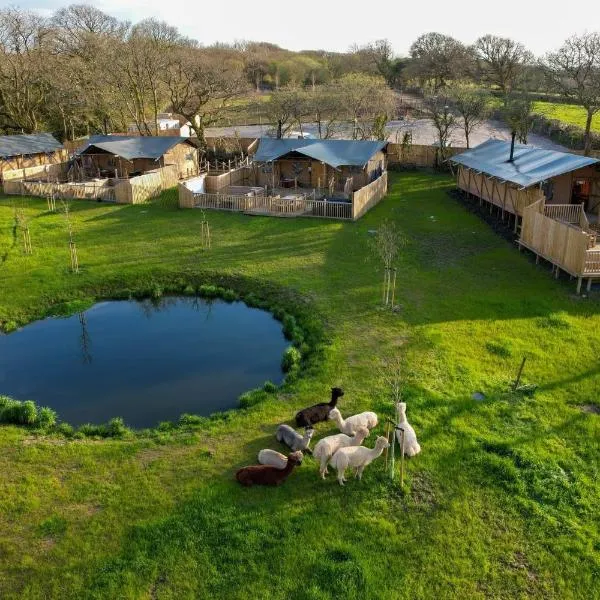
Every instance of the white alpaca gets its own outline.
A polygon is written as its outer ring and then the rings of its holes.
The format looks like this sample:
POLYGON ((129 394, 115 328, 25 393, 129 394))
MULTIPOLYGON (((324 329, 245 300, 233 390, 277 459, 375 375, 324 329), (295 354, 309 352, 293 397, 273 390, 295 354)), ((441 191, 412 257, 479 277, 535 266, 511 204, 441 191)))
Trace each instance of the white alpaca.
POLYGON ((285 443, 292 451, 303 450, 301 451, 308 450, 310 453, 309 444, 314 433, 314 429, 310 428, 306 429, 303 436, 296 432, 293 428, 286 424, 282 424, 277 427, 276 436, 277 441, 285 443))
POLYGON ((336 451, 343 447, 354 446, 359 446, 370 433, 368 428, 364 427, 360 427, 352 438, 344 433, 329 436, 322 439, 318 442, 314 448, 313 453, 314 458, 320 460, 320 466, 319 471, 323 480, 328 472, 327 465, 330 459, 336 451))
POLYGON ((274 450, 268 449, 262 449, 258 454, 258 462, 263 465, 267 465, 272 466, 278 469, 284 469, 287 465, 288 460, 286 456, 274 450))
MULTIPOLYGON (((413 457, 421 451, 421 448, 417 440, 416 434, 413 428, 406 419, 406 403, 401 402, 397 404, 398 424, 404 431, 404 454, 408 457, 413 457)), ((396 435, 399 445, 401 445, 402 433, 400 430, 396 429, 396 435)))
POLYGON ((365 427, 372 430, 378 423, 377 415, 373 412, 365 412, 343 419, 343 418, 338 408, 333 408, 329 413, 329 419, 334 421, 342 433, 353 436, 360 427, 365 427))
POLYGON ((364 468, 381 455, 384 449, 389 447, 389 441, 384 437, 378 437, 374 448, 370 449, 362 446, 350 446, 339 449, 333 456, 330 461, 331 466, 337 470, 337 475, 338 481, 342 486, 346 480, 344 477, 345 470, 349 467, 356 468, 355 476, 361 479, 364 468))

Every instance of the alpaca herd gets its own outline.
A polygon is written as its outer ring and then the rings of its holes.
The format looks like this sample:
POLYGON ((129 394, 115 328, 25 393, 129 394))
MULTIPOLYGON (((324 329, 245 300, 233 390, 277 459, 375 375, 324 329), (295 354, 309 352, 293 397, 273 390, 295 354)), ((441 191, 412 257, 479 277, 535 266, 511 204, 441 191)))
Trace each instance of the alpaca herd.
MULTIPOLYGON (((329 403, 319 403, 299 411, 295 418, 297 426, 305 428, 304 434, 300 434, 287 424, 282 424, 277 427, 275 436, 278 441, 289 447, 292 452, 288 456, 271 449, 262 449, 258 455, 258 464, 240 468, 236 474, 236 480, 244 486, 261 485, 281 485, 303 460, 303 452, 312 454, 319 464, 319 474, 324 480, 328 472, 327 467, 330 466, 336 470, 339 484, 343 486, 346 481, 345 476, 346 469, 354 469, 355 475, 360 481, 364 469, 372 462, 379 457, 390 444, 386 437, 378 437, 372 449, 361 445, 378 423, 378 416, 373 412, 363 412, 344 419, 336 403, 344 394, 343 389, 335 387, 331 391, 331 399, 329 403), (325 437, 317 442, 312 453, 309 446, 315 431, 314 424, 330 420, 334 421, 341 433, 325 437)), ((405 456, 412 457, 421 451, 414 430, 406 418, 406 403, 398 403, 397 408, 398 423, 396 427, 396 435, 400 444, 402 443, 401 431, 403 431, 404 449, 405 456)))

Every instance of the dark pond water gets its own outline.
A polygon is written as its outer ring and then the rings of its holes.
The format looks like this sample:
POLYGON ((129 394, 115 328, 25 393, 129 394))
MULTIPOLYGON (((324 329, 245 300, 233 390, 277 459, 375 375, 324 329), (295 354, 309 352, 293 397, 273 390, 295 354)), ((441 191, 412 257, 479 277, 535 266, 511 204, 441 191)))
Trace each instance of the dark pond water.
POLYGON ((236 407, 240 394, 269 380, 279 384, 282 380, 281 357, 287 345, 280 323, 267 312, 248 307, 240 302, 229 304, 222 301, 207 302, 196 298, 163 298, 158 304, 150 301, 115 301, 98 303, 87 311, 68 318, 52 318, 33 323, 16 332, 0 337, 0 393, 22 400, 30 399, 56 410, 61 420, 74 424, 105 422, 115 416, 122 416, 128 425, 137 428, 153 426, 163 420, 176 420, 183 412, 204 415, 236 407))

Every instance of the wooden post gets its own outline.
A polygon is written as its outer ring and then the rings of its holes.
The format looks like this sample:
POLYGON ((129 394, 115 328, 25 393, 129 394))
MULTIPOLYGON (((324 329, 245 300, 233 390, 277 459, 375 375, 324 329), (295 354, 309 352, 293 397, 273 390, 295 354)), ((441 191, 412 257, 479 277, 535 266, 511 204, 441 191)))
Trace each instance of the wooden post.
POLYGON ((23 229, 23 233, 24 251, 26 255, 31 255, 32 253, 32 249, 30 233, 28 224, 27 226, 26 224, 23 229))
POLYGON ((209 249, 211 248, 211 241, 209 225, 207 221, 203 220, 201 224, 201 244, 202 248, 209 249))
POLYGON ((401 450, 401 470, 400 468, 401 476, 401 488, 403 488, 404 484, 404 458, 405 454, 404 447, 404 440, 405 432, 403 428, 398 427, 398 429, 401 433, 400 438, 401 436, 401 444, 400 442, 401 450))
POLYGON ((577 294, 579 295, 581 291, 582 283, 582 277, 578 277, 577 290, 577 294))
POLYGON ((391 447, 391 466, 390 477, 392 481, 394 480, 395 472, 395 440, 396 442, 395 429, 393 432, 391 447))
POLYGON ((395 293, 396 282, 397 270, 395 267, 393 270, 393 277, 392 290, 391 305, 392 309, 394 307, 395 293))
POLYGON ((592 277, 588 278, 587 289, 586 287, 587 292, 589 292, 591 291, 592 283, 592 277))
POLYGON ((513 391, 516 391, 519 385, 526 360, 526 356, 524 356, 522 361, 518 372, 517 377, 513 385, 513 391))
POLYGON ((387 304, 386 299, 386 295, 388 284, 388 280, 389 272, 387 268, 385 268, 384 271, 384 276, 383 293, 383 297, 382 301, 385 306, 387 304))
MULTIPOLYGON (((389 433, 390 431, 390 423, 388 422, 386 426, 386 438, 389 443, 390 439, 389 433)), ((385 451, 385 469, 387 472, 388 464, 388 448, 386 448, 385 451)))

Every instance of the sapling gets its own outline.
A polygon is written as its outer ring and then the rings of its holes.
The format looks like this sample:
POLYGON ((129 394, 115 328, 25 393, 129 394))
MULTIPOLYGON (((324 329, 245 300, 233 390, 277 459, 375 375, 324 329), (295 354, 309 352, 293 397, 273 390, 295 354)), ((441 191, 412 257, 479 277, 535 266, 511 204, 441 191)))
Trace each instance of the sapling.
POLYGON ((388 221, 384 221, 377 231, 372 243, 372 249, 376 256, 381 260, 384 270, 384 278, 383 285, 382 302, 384 306, 394 306, 397 271, 394 265, 401 247, 405 242, 404 238, 399 234, 394 223, 388 221))

